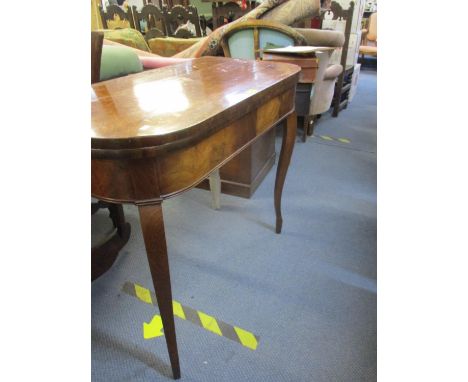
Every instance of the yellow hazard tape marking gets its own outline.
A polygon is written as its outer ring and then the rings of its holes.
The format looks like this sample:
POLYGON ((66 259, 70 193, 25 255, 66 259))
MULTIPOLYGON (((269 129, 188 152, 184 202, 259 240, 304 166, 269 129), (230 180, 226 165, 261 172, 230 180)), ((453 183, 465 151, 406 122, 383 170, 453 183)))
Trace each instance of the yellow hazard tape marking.
POLYGON ((164 335, 163 330, 163 326, 162 319, 160 315, 155 315, 151 321, 150 323, 143 322, 143 335, 144 339, 149 339, 162 336, 164 335))
POLYGON ((178 302, 173 300, 173 309, 174 315, 180 318, 185 320, 186 318, 186 317, 181 304, 178 302))
POLYGON ((152 304, 152 300, 151 295, 149 290, 137 284, 134 285, 136 295, 139 299, 149 304, 152 304))
MULTIPOLYGON (((217 319, 209 314, 194 309, 184 305, 177 301, 172 300, 174 316, 190 322, 220 336, 230 339, 252 350, 257 350, 259 338, 249 331, 232 325, 217 319)), ((157 306, 157 300, 154 292, 140 285, 127 282, 122 286, 122 291, 132 296, 145 303, 157 306)), ((155 315, 150 323, 143 322, 143 338, 148 339, 164 336, 162 320, 160 315, 155 315)))
POLYGON ((337 138, 326 135, 313 135, 312 138, 319 138, 326 141, 333 141, 348 144, 352 142, 347 138, 337 138))
POLYGON ((222 336, 222 333, 219 327, 215 318, 204 313, 198 310, 198 314, 200 318, 202 324, 205 329, 210 331, 221 336, 222 336))
POLYGON ((239 337, 240 340, 243 345, 254 350, 256 350, 258 344, 257 340, 253 334, 240 328, 236 326, 234 326, 234 328, 239 337))

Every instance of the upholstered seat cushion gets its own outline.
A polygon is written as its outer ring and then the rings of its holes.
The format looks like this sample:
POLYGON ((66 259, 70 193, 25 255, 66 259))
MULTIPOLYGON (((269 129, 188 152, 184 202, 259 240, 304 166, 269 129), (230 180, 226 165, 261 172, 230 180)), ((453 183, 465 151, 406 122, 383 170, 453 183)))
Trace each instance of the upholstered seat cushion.
POLYGON ((341 74, 343 69, 342 65, 335 64, 330 66, 325 70, 324 78, 325 82, 327 80, 334 80, 341 74))
POLYGON ((108 40, 112 41, 141 50, 148 52, 150 52, 150 49, 143 36, 140 32, 134 29, 129 28, 117 29, 113 30, 107 29, 99 30, 104 33, 104 38, 108 40))
POLYGON ((126 47, 103 45, 101 59, 100 80, 102 81, 122 76, 133 73, 142 72, 143 67, 137 54, 132 50, 126 47))
POLYGON ((193 45, 203 39, 202 37, 198 38, 186 38, 164 37, 159 37, 148 40, 150 51, 158 55, 166 57, 170 57, 176 54, 185 50, 193 45))
POLYGON ((374 46, 361 45, 359 49, 359 53, 362 54, 377 55, 377 48, 378 47, 374 46))

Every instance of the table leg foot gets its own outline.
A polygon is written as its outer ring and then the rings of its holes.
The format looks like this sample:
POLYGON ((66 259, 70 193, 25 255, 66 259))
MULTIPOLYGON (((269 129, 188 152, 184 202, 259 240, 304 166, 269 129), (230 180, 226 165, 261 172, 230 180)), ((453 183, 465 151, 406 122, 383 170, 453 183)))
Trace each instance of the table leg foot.
POLYGON ((296 113, 294 112, 289 115, 283 128, 283 135, 281 151, 278 163, 275 183, 274 198, 276 217, 276 233, 281 233, 282 225, 281 202, 282 192, 293 149, 295 143, 297 126, 297 120, 296 113))
POLYGON ((175 330, 169 267, 165 234, 162 208, 162 204, 140 205, 139 210, 140 220, 151 274, 159 308, 163 323, 165 337, 170 359, 174 379, 180 379, 180 369, 175 330))

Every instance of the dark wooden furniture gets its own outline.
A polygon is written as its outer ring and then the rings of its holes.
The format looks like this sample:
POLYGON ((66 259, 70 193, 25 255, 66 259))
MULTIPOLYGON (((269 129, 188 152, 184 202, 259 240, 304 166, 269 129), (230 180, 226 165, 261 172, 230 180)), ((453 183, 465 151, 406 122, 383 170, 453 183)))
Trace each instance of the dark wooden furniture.
MULTIPOLYGON (((258 139, 251 145, 230 161, 220 168, 221 185, 221 193, 247 198, 251 197, 274 165, 276 156, 275 149, 275 131, 271 130, 258 139)), ((289 35, 291 29, 285 25, 265 20, 249 20, 232 26, 226 32, 221 44, 225 57, 232 57, 227 42, 227 38, 236 31, 247 28, 253 29, 258 32, 258 28, 270 28, 285 34, 289 35)), ((254 47, 256 57, 258 58, 260 51, 258 38, 254 47)), ((209 185, 206 180, 199 185, 200 188, 209 189, 209 185)), ((298 45, 303 45, 306 41, 294 41, 298 45)))
POLYGON ((123 21, 128 21, 129 27, 135 29, 135 26, 132 13, 131 7, 128 7, 127 13, 123 9, 116 5, 110 5, 106 7, 106 11, 103 10, 102 6, 99 6, 99 10, 102 22, 104 29, 112 29, 107 22, 117 18, 123 21))
POLYGON ((256 1, 246 0, 246 7, 244 10, 236 1, 230 0, 202 0, 202 2, 208 2, 212 3, 212 24, 213 30, 221 26, 231 22, 241 17, 256 7, 256 1))
POLYGON ((348 9, 343 9, 339 3, 333 1, 331 4, 331 8, 321 14, 321 20, 323 23, 323 19, 326 14, 333 14, 333 20, 346 20, 344 35, 345 33, 345 41, 342 50, 340 62, 343 68, 343 72, 339 77, 336 83, 335 88, 334 97, 332 105, 333 109, 332 116, 337 117, 340 111, 346 108, 348 103, 349 92, 351 88, 351 82, 354 66, 347 66, 346 64, 353 17, 355 3, 351 1, 349 5, 348 9))
POLYGON ((202 33, 201 31, 197 8, 192 6, 184 7, 180 5, 175 5, 170 9, 165 8, 164 10, 166 27, 168 36, 173 37, 188 38, 193 37, 202 37, 202 33), (189 21, 194 24, 196 32, 194 36, 187 30, 181 30, 177 31, 177 28, 181 25, 186 23, 189 21))
POLYGON ((295 107, 297 116, 302 117, 304 130, 303 135, 303 142, 306 142, 307 134, 310 124, 310 117, 309 113, 311 100, 311 94, 313 83, 314 83, 318 68, 318 60, 313 53, 309 57, 294 55, 282 55, 278 54, 264 53, 263 58, 264 61, 284 62, 294 64, 301 67, 301 71, 298 84, 296 90, 295 107))
POLYGON ((234 60, 220 57, 203 57, 196 60, 94 84, 91 100, 92 116, 91 142, 92 150, 91 187, 93 197, 112 203, 131 203, 137 205, 150 269, 161 315, 174 378, 180 378, 180 371, 172 304, 172 296, 162 206, 162 202, 193 187, 264 134, 272 130, 279 121, 285 120, 282 146, 276 176, 274 196, 276 216, 276 232, 280 233, 282 228, 281 195, 296 136, 296 118, 293 99, 300 68, 289 64, 234 60), (170 86, 171 92, 160 91, 170 86))
POLYGON ((166 20, 166 15, 160 8, 155 5, 151 4, 145 4, 139 12, 136 6, 132 6, 132 10, 136 29, 140 31, 144 36, 146 40, 157 37, 163 37, 167 35, 166 20))
MULTIPOLYGON (((113 223, 114 231, 107 239, 107 240, 92 248, 91 253, 91 280, 93 281, 108 270, 115 261, 119 252, 128 241, 130 236, 130 224, 126 222, 124 216, 122 204, 107 203, 102 201, 98 201, 91 204, 91 214, 95 213, 102 208, 107 208, 113 223)), ((102 52, 103 38, 103 34, 99 32, 91 32, 91 83, 93 84, 99 81, 100 77, 100 68, 102 52)))
POLYGON ((91 84, 98 82, 100 78, 100 70, 102 51, 103 41, 103 37, 104 39, 103 33, 97 32, 91 32, 91 84))

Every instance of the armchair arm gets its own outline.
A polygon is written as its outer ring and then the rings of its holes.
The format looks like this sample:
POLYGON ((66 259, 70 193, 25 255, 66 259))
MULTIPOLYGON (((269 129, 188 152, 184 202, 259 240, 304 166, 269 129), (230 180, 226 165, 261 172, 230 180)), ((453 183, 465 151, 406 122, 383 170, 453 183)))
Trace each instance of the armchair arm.
POLYGON ((342 65, 336 64, 329 66, 325 71, 324 77, 324 81, 330 80, 334 80, 342 73, 343 69, 342 65))
POLYGON ((343 47, 345 38, 343 33, 338 31, 324 30, 308 28, 293 28, 298 32, 303 35, 306 40, 308 45, 315 46, 343 47))

